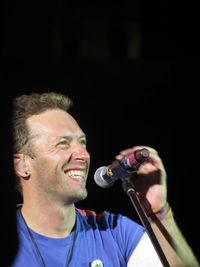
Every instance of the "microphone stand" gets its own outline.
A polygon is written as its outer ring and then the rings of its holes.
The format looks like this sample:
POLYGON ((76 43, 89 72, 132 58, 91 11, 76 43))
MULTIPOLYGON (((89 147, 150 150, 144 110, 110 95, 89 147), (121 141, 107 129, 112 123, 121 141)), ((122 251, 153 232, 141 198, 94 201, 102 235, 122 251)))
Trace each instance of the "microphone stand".
POLYGON ((151 240, 154 247, 164 267, 170 267, 165 255, 163 252, 161 247, 153 231, 150 223, 147 218, 146 214, 141 205, 135 189, 133 185, 130 181, 130 177, 126 177, 120 180, 122 180, 122 185, 125 192, 129 197, 136 210, 139 217, 146 230, 148 235, 151 240))

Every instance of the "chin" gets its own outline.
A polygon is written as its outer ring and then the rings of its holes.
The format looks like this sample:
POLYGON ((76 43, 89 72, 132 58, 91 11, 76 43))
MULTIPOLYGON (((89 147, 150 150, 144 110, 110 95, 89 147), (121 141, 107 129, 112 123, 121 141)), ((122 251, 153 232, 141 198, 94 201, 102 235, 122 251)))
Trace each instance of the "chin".
POLYGON ((84 193, 83 191, 81 195, 80 193, 80 200, 83 200, 87 198, 88 194, 87 190, 84 191, 84 193))
POLYGON ((88 194, 87 190, 83 190, 85 191, 80 192, 77 196, 73 198, 73 203, 74 203, 78 202, 87 198, 88 194))

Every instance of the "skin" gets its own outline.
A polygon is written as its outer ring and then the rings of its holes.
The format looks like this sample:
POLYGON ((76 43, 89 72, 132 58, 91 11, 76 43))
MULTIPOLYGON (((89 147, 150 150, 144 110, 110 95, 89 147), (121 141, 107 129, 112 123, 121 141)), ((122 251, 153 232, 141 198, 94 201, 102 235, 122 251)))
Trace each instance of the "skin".
POLYGON ((143 206, 147 206, 147 201, 150 205, 152 210, 157 210, 162 208, 165 204, 167 200, 167 190, 166 185, 167 177, 165 169, 163 164, 156 150, 150 147, 146 146, 135 146, 135 147, 121 151, 119 155, 116 156, 116 159, 119 160, 126 155, 140 149, 145 148, 149 150, 150 154, 149 158, 142 164, 139 167, 137 171, 137 176, 133 175, 131 178, 137 191, 139 193, 139 197, 143 206))
MULTIPOLYGON (((137 146, 132 148, 126 149, 120 152, 116 157, 117 160, 119 160, 127 154, 132 153, 138 149, 145 148, 149 150, 150 154, 149 158, 141 165, 139 167, 135 176, 135 174, 130 177, 130 179, 133 183, 138 194, 138 198, 139 198, 142 205, 147 214, 153 210, 159 210, 164 206, 167 201, 167 175, 163 164, 156 150, 150 147, 146 146, 137 146)), ((166 216, 162 221, 156 220, 150 220, 151 227, 155 234, 167 259, 170 266, 177 267, 192 267, 190 266, 196 267, 200 266, 191 248, 188 244, 180 230, 172 214, 170 216, 166 216)))

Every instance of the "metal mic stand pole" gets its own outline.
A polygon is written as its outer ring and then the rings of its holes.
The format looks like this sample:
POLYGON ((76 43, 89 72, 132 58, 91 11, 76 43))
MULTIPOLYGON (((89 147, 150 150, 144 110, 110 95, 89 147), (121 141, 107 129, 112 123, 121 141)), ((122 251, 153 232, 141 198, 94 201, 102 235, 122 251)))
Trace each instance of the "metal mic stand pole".
POLYGON ((129 177, 128 177, 121 179, 122 181, 122 185, 125 192, 129 197, 137 212, 141 221, 145 228, 148 234, 149 238, 150 238, 155 249, 164 267, 170 267, 169 263, 168 262, 156 237, 153 231, 150 223, 147 218, 146 214, 142 207, 140 203, 135 189, 130 181, 129 177))

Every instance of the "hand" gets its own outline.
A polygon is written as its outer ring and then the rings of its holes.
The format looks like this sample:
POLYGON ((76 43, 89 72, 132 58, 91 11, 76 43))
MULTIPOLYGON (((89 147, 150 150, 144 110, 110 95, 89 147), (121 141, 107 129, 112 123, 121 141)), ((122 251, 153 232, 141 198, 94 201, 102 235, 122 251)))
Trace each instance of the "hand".
POLYGON ((149 203, 151 210, 157 210, 162 208, 165 204, 167 200, 167 192, 166 181, 167 177, 165 169, 161 159, 158 154, 156 150, 150 147, 144 146, 135 146, 135 147, 123 150, 120 154, 116 156, 116 159, 119 160, 126 155, 135 151, 139 149, 145 148, 149 150, 150 154, 149 158, 143 163, 138 168, 137 172, 131 175, 131 180, 137 192, 142 205, 147 208, 149 208, 149 203))

